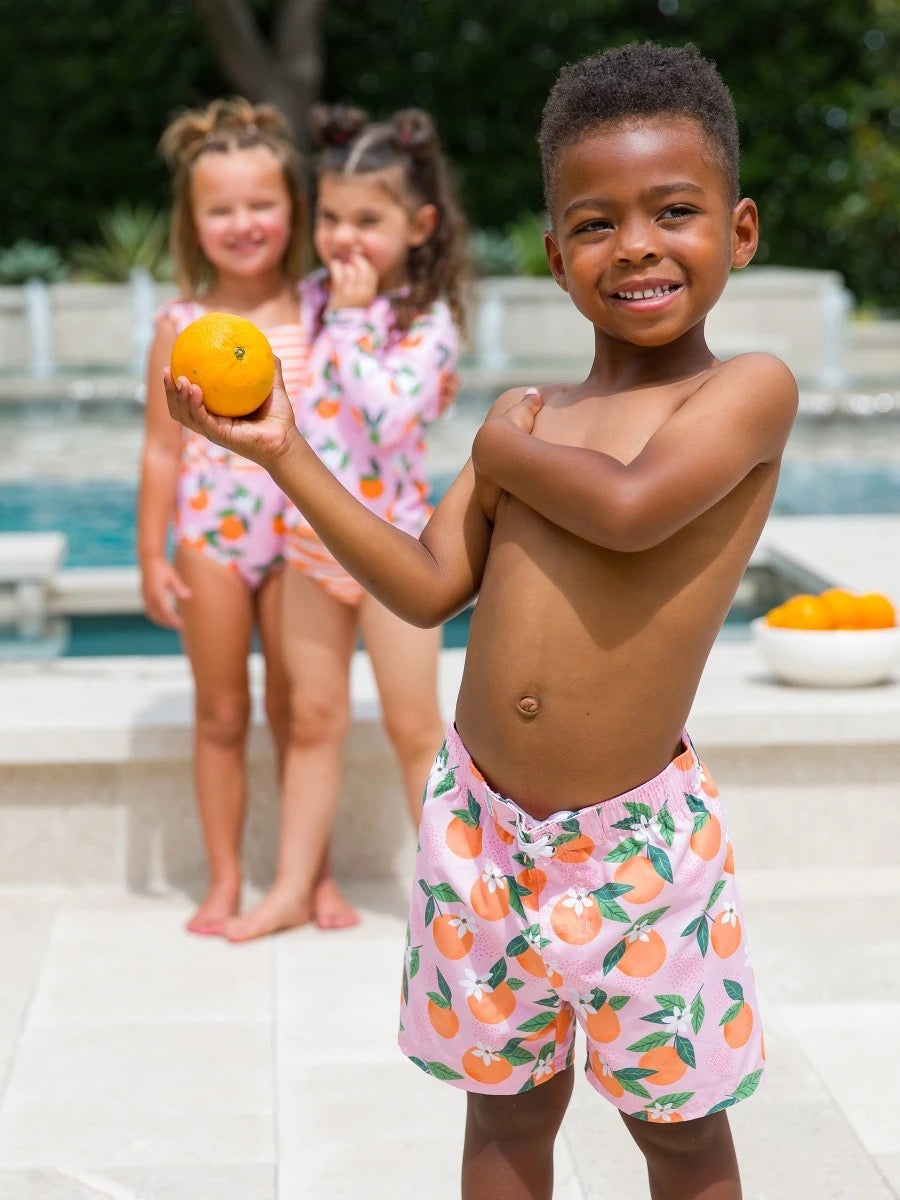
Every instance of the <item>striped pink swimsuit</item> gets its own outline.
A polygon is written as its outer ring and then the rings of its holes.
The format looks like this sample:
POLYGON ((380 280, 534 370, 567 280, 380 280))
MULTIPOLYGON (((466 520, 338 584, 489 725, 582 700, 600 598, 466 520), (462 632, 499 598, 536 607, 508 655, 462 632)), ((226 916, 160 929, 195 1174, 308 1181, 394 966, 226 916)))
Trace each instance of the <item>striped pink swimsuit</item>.
MULTIPOLYGON (((178 545, 195 549, 220 563, 239 577, 251 591, 257 590, 270 572, 282 566, 285 537, 285 517, 289 502, 265 470, 258 465, 211 443, 200 435, 184 429, 177 494, 175 523, 178 545)), ((274 353, 281 361, 287 394, 297 409, 310 348, 300 321, 264 329, 274 353)), ((174 301, 163 308, 159 315, 169 317, 180 331, 207 310, 195 301, 174 301)))

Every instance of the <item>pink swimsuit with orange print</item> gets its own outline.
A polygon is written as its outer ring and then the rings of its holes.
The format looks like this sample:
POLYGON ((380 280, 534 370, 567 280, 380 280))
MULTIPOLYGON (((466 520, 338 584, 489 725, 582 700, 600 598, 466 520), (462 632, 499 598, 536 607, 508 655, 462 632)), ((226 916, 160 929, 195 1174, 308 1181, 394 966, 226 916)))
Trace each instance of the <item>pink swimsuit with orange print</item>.
MULTIPOLYGON (((453 401, 457 385, 458 336, 448 306, 439 300, 414 319, 408 331, 397 330, 390 295, 378 295, 368 308, 327 311, 326 271, 316 271, 301 283, 301 320, 314 334, 308 358, 298 424, 310 446, 346 488, 376 514, 413 535, 419 535, 431 514, 423 432, 453 401)), ((295 508, 288 508, 286 555, 287 560, 344 603, 357 604, 364 592, 357 582, 338 564, 295 508)))
POLYGON ((755 1092, 763 1073, 764 1051, 758 1004, 735 883, 733 857, 716 788, 684 734, 684 750, 659 776, 623 795, 539 821, 489 788, 452 725, 426 785, 402 982, 400 1048, 426 1073, 470 1091, 508 1095, 526 1091, 572 1065, 576 1022, 586 1034, 586 1075, 592 1086, 633 1118, 667 1123, 695 1118, 727 1108, 755 1092))
MULTIPOLYGON (((286 498, 265 470, 254 463, 214 445, 200 435, 184 430, 176 503, 176 531, 178 545, 196 549, 233 571, 254 592, 273 569, 279 568, 284 560, 286 498)), ((302 323, 272 326, 264 331, 282 365, 287 392, 296 408, 309 347, 302 323)), ((175 301, 164 307, 160 315, 170 317, 179 332, 206 311, 194 301, 175 301)))

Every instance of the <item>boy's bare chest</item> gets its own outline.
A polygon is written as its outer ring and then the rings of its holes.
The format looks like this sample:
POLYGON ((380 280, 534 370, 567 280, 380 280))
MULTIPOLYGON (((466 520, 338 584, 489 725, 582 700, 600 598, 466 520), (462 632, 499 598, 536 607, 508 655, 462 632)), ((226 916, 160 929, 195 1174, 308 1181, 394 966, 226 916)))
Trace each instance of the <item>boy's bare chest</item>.
POLYGON ((607 454, 626 464, 630 462, 641 452, 652 437, 681 406, 686 398, 685 388, 675 389, 655 389, 651 392, 622 393, 613 396, 591 397, 570 401, 545 403, 535 422, 534 435, 555 444, 574 446, 607 454))

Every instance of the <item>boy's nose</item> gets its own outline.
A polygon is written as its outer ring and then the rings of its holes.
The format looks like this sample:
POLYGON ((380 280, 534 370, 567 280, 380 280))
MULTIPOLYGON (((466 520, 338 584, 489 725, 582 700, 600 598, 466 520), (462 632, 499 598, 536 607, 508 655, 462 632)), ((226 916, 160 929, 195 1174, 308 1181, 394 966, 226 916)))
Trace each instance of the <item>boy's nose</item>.
POLYGON ((631 222, 620 226, 615 248, 615 259, 621 263, 641 261, 657 258, 659 254, 654 227, 647 222, 631 222))

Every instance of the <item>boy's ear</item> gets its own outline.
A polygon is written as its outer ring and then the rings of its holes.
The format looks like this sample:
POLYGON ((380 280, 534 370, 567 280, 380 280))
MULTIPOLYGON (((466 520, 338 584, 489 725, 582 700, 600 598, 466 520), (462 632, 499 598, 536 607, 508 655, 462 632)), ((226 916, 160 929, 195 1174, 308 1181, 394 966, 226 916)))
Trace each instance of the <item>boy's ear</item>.
POLYGON ((752 200, 746 198, 738 201, 734 208, 732 216, 732 265, 736 268, 746 267, 752 259, 757 249, 759 236, 759 223, 757 207, 752 200))
POLYGON ((424 245, 432 236, 437 226, 439 217, 437 206, 433 204, 425 204, 414 214, 411 220, 410 231, 408 243, 410 247, 418 247, 424 245))
POLYGON ((568 292, 568 288, 562 256, 559 247, 552 230, 546 230, 544 234, 544 243, 545 251, 552 275, 557 283, 564 291, 568 292))

